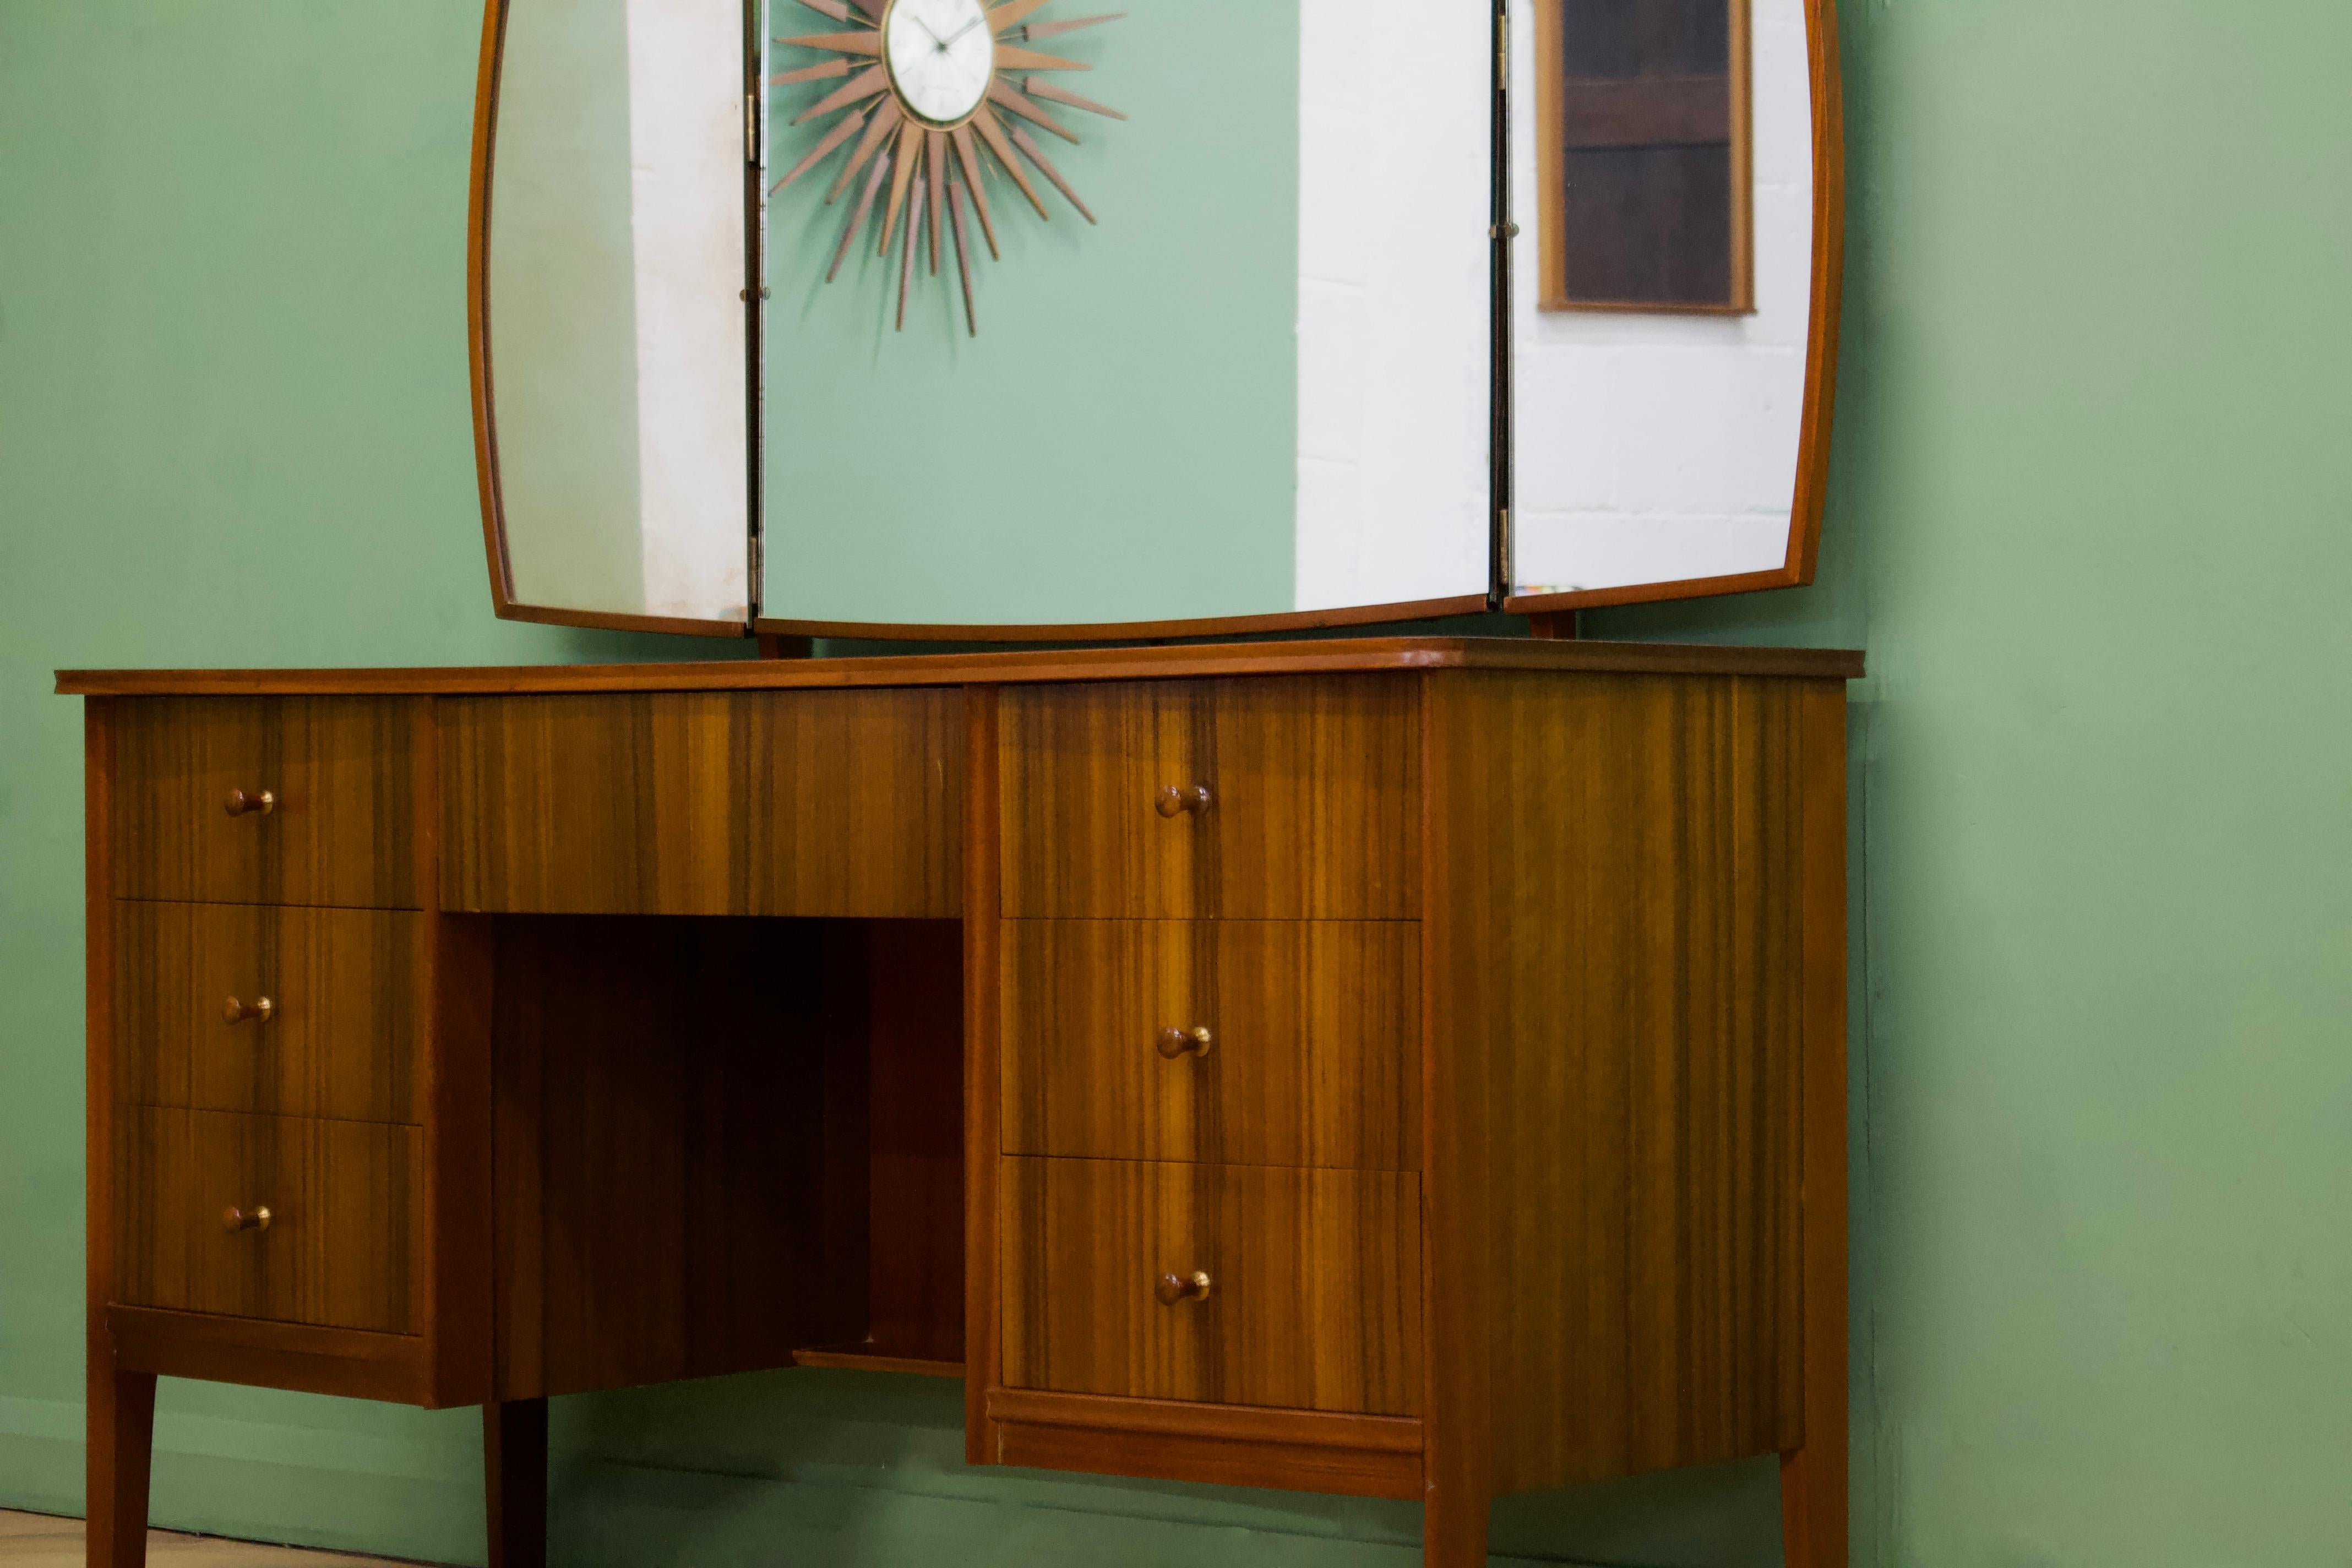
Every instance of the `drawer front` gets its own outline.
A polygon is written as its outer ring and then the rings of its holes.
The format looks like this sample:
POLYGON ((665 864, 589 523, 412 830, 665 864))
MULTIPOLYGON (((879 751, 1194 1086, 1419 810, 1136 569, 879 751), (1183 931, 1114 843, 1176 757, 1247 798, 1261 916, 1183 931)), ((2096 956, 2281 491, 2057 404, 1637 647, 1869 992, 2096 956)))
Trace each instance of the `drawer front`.
POLYGON ((1419 1167, 1419 926, 1416 922, 1014 921, 1003 924, 1003 1137, 1006 1153, 1412 1170, 1419 1167))
POLYGON ((414 912, 127 901, 117 906, 116 1098, 121 1102, 365 1121, 416 1123, 422 1112, 426 917, 414 912))
POLYGON ((440 709, 445 823, 444 904, 448 909, 500 912, 952 917, 961 911, 963 726, 961 691, 930 689, 448 699, 440 709))
POLYGON ((131 699, 121 703, 116 742, 115 892, 126 898, 373 908, 418 908, 425 879, 419 872, 419 769, 430 750, 426 702, 420 699, 131 699), (232 791, 257 809, 229 810, 232 791))
POLYGON ((1133 918, 1412 919, 1420 915, 1418 686, 1411 678, 1352 676, 1037 687, 1008 689, 1002 698, 1003 908, 1006 915, 1133 918))
POLYGON ((422 1133, 407 1127, 136 1107, 116 1115, 118 1291, 122 1303, 278 1321, 398 1333, 415 1332, 411 1279, 422 1220, 422 1133), (231 1228, 228 1210, 250 1216, 268 1209, 267 1226, 231 1228))
POLYGON ((1380 1415, 1417 1414, 1421 1382, 1421 1296, 1418 1178, 1410 1173, 1007 1157, 1003 1163, 1003 1384, 1013 1388, 1380 1415))

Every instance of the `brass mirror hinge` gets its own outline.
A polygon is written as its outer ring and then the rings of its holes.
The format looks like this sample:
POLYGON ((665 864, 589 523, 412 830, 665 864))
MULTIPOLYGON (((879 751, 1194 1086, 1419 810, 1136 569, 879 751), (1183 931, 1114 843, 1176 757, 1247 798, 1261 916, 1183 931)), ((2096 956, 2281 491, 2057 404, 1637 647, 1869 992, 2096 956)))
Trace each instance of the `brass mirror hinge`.
POLYGON ((1496 15, 1496 64, 1498 90, 1507 90, 1509 79, 1508 27, 1507 7, 1498 7, 1496 15))
POLYGON ((747 92, 745 96, 745 149, 747 164, 759 165, 759 95, 755 92, 747 92))

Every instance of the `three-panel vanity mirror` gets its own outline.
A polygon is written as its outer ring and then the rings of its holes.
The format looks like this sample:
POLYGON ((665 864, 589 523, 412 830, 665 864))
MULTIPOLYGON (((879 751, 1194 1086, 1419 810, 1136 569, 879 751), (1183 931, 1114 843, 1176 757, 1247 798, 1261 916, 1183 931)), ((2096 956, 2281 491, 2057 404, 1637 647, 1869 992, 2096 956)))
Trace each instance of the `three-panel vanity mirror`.
POLYGON ((977 637, 1147 634, 1347 624, 1500 607, 1537 611, 1801 584, 1812 576, 1836 350, 1842 161, 1832 0, 1531 0, 1438 6, 1360 0, 489 0, 477 118, 470 269, 478 447, 491 574, 502 615, 673 630, 977 637))

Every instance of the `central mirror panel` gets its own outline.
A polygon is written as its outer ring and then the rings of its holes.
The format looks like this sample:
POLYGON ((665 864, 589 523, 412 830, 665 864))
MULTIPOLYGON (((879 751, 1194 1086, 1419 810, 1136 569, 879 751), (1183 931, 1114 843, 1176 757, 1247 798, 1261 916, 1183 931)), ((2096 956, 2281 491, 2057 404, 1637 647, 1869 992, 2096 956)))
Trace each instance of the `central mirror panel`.
POLYGON ((1192 0, 1099 19, 1087 0, 982 5, 976 0, 778 0, 769 19, 763 405, 763 623, 1066 626, 1251 616, 1485 597, 1490 582, 1490 188, 1465 171, 1491 170, 1492 19, 1484 8, 1337 0, 1192 0))

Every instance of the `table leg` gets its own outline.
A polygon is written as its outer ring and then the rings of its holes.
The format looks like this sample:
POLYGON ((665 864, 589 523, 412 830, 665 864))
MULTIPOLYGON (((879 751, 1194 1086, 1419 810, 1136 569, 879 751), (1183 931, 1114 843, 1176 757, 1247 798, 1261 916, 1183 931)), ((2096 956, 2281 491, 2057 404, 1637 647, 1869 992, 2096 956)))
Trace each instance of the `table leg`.
POLYGON ((544 1398, 487 1404, 483 1409, 485 1475, 489 1568, 545 1568, 547 1557, 548 1413, 544 1398))
POLYGON ((1433 1486, 1427 1496, 1424 1516, 1424 1568, 1486 1568, 1488 1546, 1489 1500, 1485 1495, 1473 1495, 1464 1489, 1450 1489, 1433 1486))
POLYGON ((87 1562, 90 1568, 144 1568, 145 1561, 156 1377, 153 1373, 122 1371, 114 1364, 110 1352, 93 1348, 88 1370, 87 1446, 87 1562))

